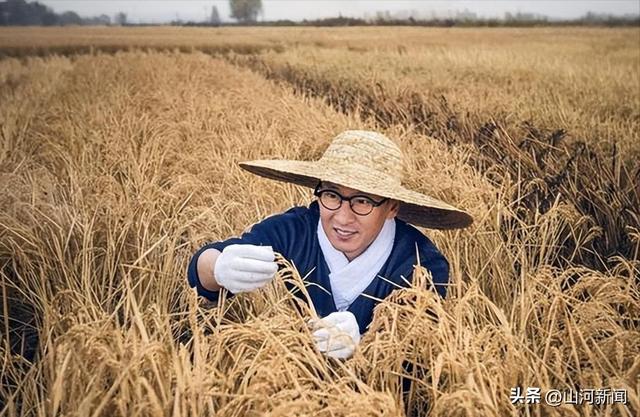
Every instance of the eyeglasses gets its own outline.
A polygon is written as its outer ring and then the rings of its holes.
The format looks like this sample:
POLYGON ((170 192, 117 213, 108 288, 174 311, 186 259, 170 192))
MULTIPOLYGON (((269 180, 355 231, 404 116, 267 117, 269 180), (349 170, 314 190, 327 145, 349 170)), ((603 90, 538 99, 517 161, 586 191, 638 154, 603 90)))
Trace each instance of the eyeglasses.
POLYGON ((358 215, 365 216, 371 213, 375 207, 377 207, 385 203, 389 199, 385 198, 378 202, 366 196, 360 195, 356 195, 349 197, 344 197, 336 191, 327 189, 321 190, 320 191, 321 183, 319 183, 314 190, 314 195, 318 197, 320 202, 326 209, 334 211, 339 209, 341 206, 343 201, 348 201, 353 212, 358 215))

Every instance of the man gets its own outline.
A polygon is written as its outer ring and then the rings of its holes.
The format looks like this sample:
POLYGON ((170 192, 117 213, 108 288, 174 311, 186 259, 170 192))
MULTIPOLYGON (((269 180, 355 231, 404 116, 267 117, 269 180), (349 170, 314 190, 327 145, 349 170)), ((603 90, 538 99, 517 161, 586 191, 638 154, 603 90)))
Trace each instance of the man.
POLYGON ((270 282, 277 271, 274 251, 292 261, 309 283, 307 290, 321 321, 310 322, 318 349, 335 358, 347 358, 352 355, 363 333, 371 321, 374 306, 398 287, 406 287, 418 262, 431 272, 436 291, 444 298, 448 281, 448 262, 428 238, 407 222, 426 227, 444 229, 467 227, 473 220, 468 214, 434 198, 407 189, 402 186, 402 152, 390 139, 379 133, 367 131, 346 131, 336 136, 319 161, 262 160, 240 163, 241 167, 260 176, 313 188, 317 199, 307 207, 295 207, 283 213, 266 218, 240 237, 205 245, 192 257, 188 271, 188 283, 209 300, 217 300, 219 291, 224 288, 233 294, 257 290, 270 282))

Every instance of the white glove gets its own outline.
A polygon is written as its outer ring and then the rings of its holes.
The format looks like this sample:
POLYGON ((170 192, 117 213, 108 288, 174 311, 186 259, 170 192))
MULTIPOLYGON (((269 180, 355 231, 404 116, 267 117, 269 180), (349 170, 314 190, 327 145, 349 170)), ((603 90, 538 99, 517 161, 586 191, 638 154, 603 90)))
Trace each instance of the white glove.
POLYGON ((345 311, 343 312, 334 312, 319 320, 313 319, 309 322, 316 345, 321 352, 325 352, 328 356, 339 359, 344 359, 352 356, 359 342, 361 337, 358 324, 354 315, 351 312, 345 311))
POLYGON ((218 257, 214 266, 214 277, 218 284, 235 294, 235 293, 248 292, 258 289, 269 283, 279 268, 275 262, 275 255, 271 246, 261 246, 242 244, 228 245, 218 257))

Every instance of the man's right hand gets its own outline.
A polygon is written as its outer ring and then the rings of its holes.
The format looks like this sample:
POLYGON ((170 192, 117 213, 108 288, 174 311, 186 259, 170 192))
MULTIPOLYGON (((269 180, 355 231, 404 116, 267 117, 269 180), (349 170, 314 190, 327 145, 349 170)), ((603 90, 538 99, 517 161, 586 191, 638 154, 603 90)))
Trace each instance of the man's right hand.
POLYGON ((242 244, 228 245, 217 258, 214 268, 214 278, 219 285, 234 293, 249 292, 262 287, 269 283, 273 278, 278 269, 275 259, 275 255, 271 246, 261 246, 242 244))

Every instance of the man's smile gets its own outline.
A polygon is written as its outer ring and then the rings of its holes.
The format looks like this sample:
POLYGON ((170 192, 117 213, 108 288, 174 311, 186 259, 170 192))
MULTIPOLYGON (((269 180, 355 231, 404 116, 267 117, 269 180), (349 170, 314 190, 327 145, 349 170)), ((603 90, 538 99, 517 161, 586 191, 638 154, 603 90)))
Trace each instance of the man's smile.
POLYGON ((348 238, 356 234, 358 232, 351 230, 334 227, 334 230, 338 236, 344 238, 348 238))

